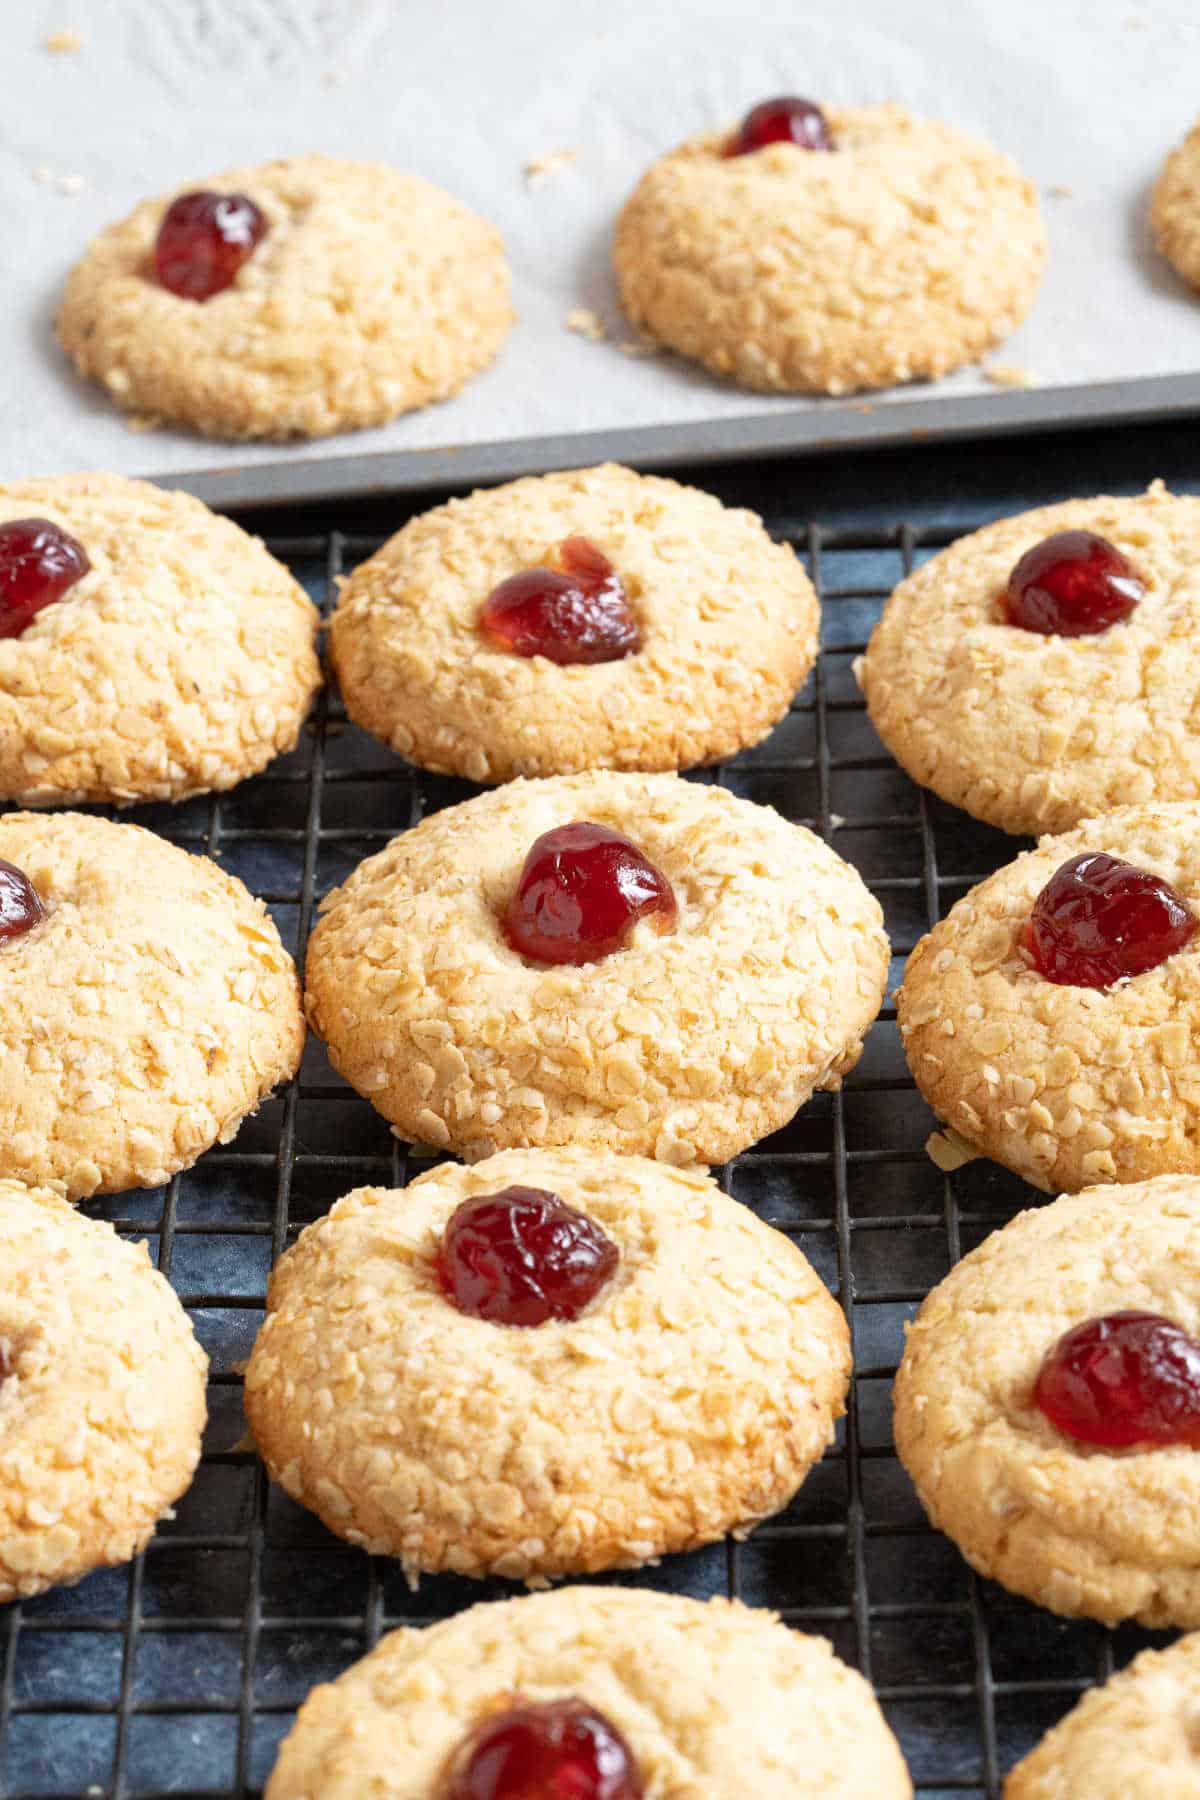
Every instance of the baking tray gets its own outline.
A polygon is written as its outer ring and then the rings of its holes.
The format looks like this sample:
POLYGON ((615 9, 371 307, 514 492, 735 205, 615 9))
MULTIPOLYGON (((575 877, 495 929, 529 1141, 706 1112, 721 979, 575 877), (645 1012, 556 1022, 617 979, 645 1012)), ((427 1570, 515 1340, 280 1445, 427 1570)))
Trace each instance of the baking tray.
MULTIPOLYGON (((161 1190, 90 1203, 83 1209, 142 1239, 177 1288, 213 1361, 205 1455, 193 1488, 136 1562, 0 1613, 0 1790, 7 1800, 38 1796, 247 1796, 259 1793, 298 1705, 314 1682, 337 1675, 396 1624, 423 1624, 511 1587, 437 1576, 410 1594, 397 1567, 344 1546, 270 1485, 245 1442, 239 1372, 260 1321, 268 1265, 300 1228, 359 1182, 403 1184, 420 1160, 335 1076, 313 1040, 298 1078, 223 1148, 161 1190)), ((909 1761, 921 1800, 999 1793, 1002 1774, 1084 1690, 1158 1635, 1056 1619, 979 1580, 923 1518, 890 1444, 890 1389, 906 1319, 955 1259, 1038 1195, 986 1161, 943 1177, 922 1150, 932 1120, 907 1076, 890 999, 842 1093, 815 1097, 792 1124, 720 1172, 726 1190, 797 1240, 845 1306, 854 1332, 855 1374, 845 1426, 788 1511, 753 1533, 615 1580, 703 1597, 722 1592, 778 1609, 792 1626, 824 1634, 871 1678, 909 1761)), ((872 733, 849 668, 894 582, 961 529, 895 521, 884 528, 826 527, 775 511, 767 522, 805 556, 824 603, 823 648, 814 676, 766 743, 701 775, 816 829, 861 871, 883 903, 894 951, 893 988, 915 939, 961 894, 1020 847, 923 794, 898 770, 872 733)), ((228 795, 122 814, 220 862, 266 899, 289 946, 299 954, 320 895, 399 830, 475 791, 466 783, 419 773, 346 724, 336 697, 323 696, 297 751, 228 795)), ((324 605, 336 578, 381 540, 331 532, 267 540, 324 605)), ((775 492, 781 470, 743 471, 775 492)))

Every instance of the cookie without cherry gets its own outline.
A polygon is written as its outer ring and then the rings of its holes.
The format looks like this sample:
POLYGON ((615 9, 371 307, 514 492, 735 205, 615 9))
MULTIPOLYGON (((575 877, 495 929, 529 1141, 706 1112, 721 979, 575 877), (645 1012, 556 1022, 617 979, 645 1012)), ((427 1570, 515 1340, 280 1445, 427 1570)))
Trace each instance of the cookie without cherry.
POLYGON ((1151 209, 1151 223, 1158 248, 1192 286, 1200 288, 1200 124, 1199 120, 1181 144, 1170 153, 1154 187, 1151 209))

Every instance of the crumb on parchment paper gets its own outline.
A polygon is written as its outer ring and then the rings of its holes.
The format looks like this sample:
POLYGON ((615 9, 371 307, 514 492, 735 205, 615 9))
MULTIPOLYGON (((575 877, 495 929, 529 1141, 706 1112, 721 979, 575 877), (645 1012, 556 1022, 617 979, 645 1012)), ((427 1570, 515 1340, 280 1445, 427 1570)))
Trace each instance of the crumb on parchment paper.
POLYGON ((1050 197, 1061 198, 1074 197, 1074 188, 1068 184, 1060 183, 1055 183, 1048 186, 1045 191, 1050 197))
POLYGON ((575 147, 563 147, 558 149, 530 157, 523 165, 523 173, 527 186, 534 191, 543 187, 556 175, 579 159, 581 151, 575 147))
POLYGON ((51 53, 60 54, 78 53, 83 47, 83 39, 76 29, 69 27, 64 27, 49 32, 43 41, 43 47, 51 53))
POLYGON ((565 322, 567 329, 596 342, 604 341, 609 337, 604 324, 597 312, 587 308, 575 308, 567 313, 565 322))
POLYGON ((1022 365, 998 363, 988 363, 983 365, 982 372, 986 380, 997 386, 1015 389, 1028 389, 1037 386, 1037 379, 1033 372, 1022 365))

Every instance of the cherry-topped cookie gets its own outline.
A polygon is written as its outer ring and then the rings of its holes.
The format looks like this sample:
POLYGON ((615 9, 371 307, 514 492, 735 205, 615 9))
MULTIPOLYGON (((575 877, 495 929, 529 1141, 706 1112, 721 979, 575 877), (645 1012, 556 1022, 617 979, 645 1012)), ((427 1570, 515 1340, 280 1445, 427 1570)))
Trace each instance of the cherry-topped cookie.
POLYGON ((1195 1047, 1200 1031, 1200 804, 1179 803, 1117 809, 1039 845, 971 890, 914 949, 896 1001, 900 1029, 912 1076, 939 1117, 968 1143, 1048 1191, 1074 1190, 1098 1181, 1137 1181, 1160 1173, 1200 1171, 1200 1084, 1195 1075, 1195 1047))
POLYGON ((525 479, 450 502, 412 520, 351 576, 342 591, 329 633, 333 661, 350 717, 417 764, 488 783, 600 767, 664 771, 719 759, 761 739, 785 712, 816 657, 819 602, 794 551, 771 541, 757 516, 670 481, 607 465, 525 479))
POLYGON ((405 1137, 477 1157, 513 1145, 587 1144, 679 1162, 722 1162, 785 1123, 818 1086, 835 1086, 855 1061, 882 999, 889 955, 879 907, 854 871, 814 834, 722 789, 667 776, 595 773, 519 782, 431 816, 364 863, 326 900, 308 952, 306 1005, 336 1067, 405 1137))

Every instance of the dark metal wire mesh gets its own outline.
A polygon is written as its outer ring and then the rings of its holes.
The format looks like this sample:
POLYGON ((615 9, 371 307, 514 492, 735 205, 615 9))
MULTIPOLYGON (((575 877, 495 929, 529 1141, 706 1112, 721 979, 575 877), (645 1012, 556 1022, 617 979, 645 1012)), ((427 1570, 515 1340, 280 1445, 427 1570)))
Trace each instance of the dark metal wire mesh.
MULTIPOLYGON (((342 1545, 268 1484, 244 1437, 239 1371, 259 1325, 268 1266, 301 1227, 362 1181, 404 1183, 416 1158, 332 1073, 318 1044, 310 1043, 299 1079, 245 1125, 232 1148, 215 1150, 164 1190, 92 1203, 86 1210, 144 1238, 181 1295, 212 1361, 207 1449, 194 1486, 137 1562, 0 1613, 2 1796, 247 1796, 259 1792, 298 1704, 315 1682, 336 1675, 395 1624, 422 1624, 508 1588, 441 1576, 410 1594, 394 1567, 342 1545)), ((890 1389, 906 1319, 955 1259, 1032 1198, 1020 1182, 985 1162, 942 1177, 922 1150, 932 1121, 908 1078, 889 1001, 842 1093, 815 1097, 792 1124, 721 1172, 726 1189, 797 1240, 845 1306, 854 1332, 856 1371, 844 1431, 787 1512, 740 1544, 731 1541, 619 1579, 704 1597, 721 1591, 776 1608, 796 1627, 824 1634, 871 1678, 909 1759, 921 1800, 971 1793, 997 1799, 1003 1772, 1088 1687, 1152 1639, 1052 1618, 975 1579, 951 1545, 927 1527, 890 1445, 890 1389)), ((872 733, 850 670, 884 598, 903 573, 958 532, 910 528, 833 531, 777 516, 767 523, 805 555, 824 602, 823 654, 809 684, 766 744, 697 779, 717 781, 823 833, 863 874, 883 902, 898 972, 917 938, 967 887, 1014 854, 1015 843, 928 798, 901 774, 872 733)), ((338 701, 324 695, 298 750, 229 795, 123 814, 219 861, 267 900, 287 942, 301 955, 318 897, 398 831, 473 791, 467 784, 414 771, 346 724, 338 701)), ((268 541, 326 605, 338 574, 375 548, 377 541, 333 535, 268 541)))

